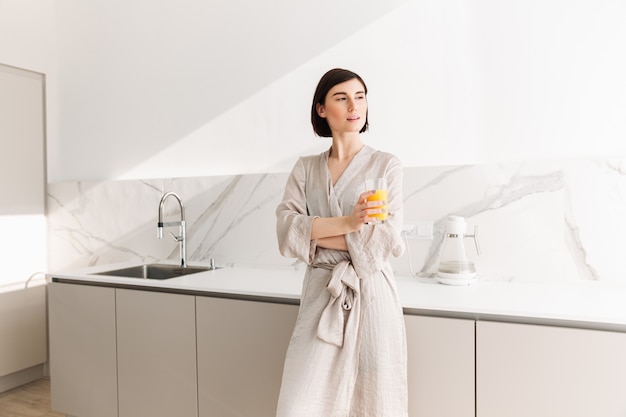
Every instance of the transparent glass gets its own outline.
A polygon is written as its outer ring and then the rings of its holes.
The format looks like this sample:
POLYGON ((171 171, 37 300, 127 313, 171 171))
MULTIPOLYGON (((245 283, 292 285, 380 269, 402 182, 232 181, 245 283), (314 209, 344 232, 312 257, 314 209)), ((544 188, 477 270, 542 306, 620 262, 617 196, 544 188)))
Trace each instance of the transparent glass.
POLYGON ((445 236, 443 246, 441 253, 438 272, 449 274, 475 274, 476 270, 473 262, 468 259, 462 235, 458 237, 445 236))
POLYGON ((388 219, 388 194, 386 178, 378 178, 376 179, 369 179, 365 181, 366 190, 372 190, 376 192, 368 197, 367 196, 367 201, 374 201, 379 202, 379 205, 370 208, 379 209, 383 212, 370 215, 366 224, 376 224, 385 223, 388 219))

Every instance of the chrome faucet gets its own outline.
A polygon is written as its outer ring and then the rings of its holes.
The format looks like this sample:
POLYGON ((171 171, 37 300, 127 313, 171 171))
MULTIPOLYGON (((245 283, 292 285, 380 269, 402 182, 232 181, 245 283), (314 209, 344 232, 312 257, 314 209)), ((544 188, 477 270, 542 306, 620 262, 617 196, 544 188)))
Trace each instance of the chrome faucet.
POLYGON ((183 268, 187 266, 186 255, 186 231, 184 209, 183 203, 180 197, 176 194, 172 192, 168 192, 162 196, 159 206, 157 234, 158 239, 162 239, 163 235, 163 227, 167 227, 180 226, 180 235, 177 236, 170 232, 170 235, 178 242, 180 242, 180 254, 181 262, 180 264, 183 268), (165 201, 170 196, 175 198, 177 200, 180 207, 180 221, 174 222, 163 222, 163 218, 165 201))

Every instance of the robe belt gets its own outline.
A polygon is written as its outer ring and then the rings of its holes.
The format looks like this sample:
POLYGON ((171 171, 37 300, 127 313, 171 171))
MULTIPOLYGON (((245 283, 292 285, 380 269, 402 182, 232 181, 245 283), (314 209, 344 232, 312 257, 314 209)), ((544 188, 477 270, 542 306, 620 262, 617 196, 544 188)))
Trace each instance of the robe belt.
MULTIPOLYGON (((340 347, 344 347, 344 339, 347 337, 358 337, 361 313, 360 280, 351 262, 344 260, 335 265, 332 265, 332 274, 327 289, 330 294, 330 299, 328 304, 323 311, 318 325, 317 336, 322 340, 327 343, 340 347)), ((316 265, 316 266, 330 269, 328 265, 316 265)))

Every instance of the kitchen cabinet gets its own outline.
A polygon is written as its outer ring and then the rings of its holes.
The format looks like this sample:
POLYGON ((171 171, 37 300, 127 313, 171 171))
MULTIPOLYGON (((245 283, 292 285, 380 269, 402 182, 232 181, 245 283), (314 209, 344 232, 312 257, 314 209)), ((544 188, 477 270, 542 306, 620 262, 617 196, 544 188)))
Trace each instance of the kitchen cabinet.
MULTIPOLYGON (((0 285, 0 341, 0 392, 3 392, 2 376, 11 375, 35 366, 40 367, 47 361, 47 337, 46 302, 46 285, 16 286, 8 291, 0 285)), ((22 383, 30 382, 29 378, 22 383)))
POLYGON ((0 348, 0 393, 44 376, 44 365, 47 360, 46 303, 45 287, 36 275, 46 267, 46 243, 47 229, 46 216, 45 93, 45 76, 40 73, 0 64, 0 187, 0 229, 4 238, 0 241, 0 348))
POLYGON ((117 289, 116 292, 119 417, 133 417, 148 416, 152 417, 197 416, 196 338, 195 317, 195 296, 123 289, 117 289))
POLYGON ((484 417, 552 417, 557 416, 580 417, 596 416, 611 417, 622 417, 626 415, 626 397, 623 392, 626 385, 626 333, 523 324, 477 321, 477 417, 484 417))
MULTIPOLYGON (((45 208, 46 165, 45 144, 45 78, 44 74, 0 64, 0 136, 0 141, 3 151, 0 156, 0 215, 45 215, 45 208)), ((14 256, 22 256, 15 247, 6 245, 10 250, 2 253, 2 260, 9 262, 14 261, 14 256)), ((28 241, 20 236, 13 236, 10 242, 13 246, 17 242, 24 244, 28 241)), ((33 270, 27 270, 23 272, 31 274, 33 270)))
POLYGON ((115 307, 115 289, 109 288, 58 283, 51 283, 48 287, 49 329, 51 390, 51 409, 74 416, 87 417, 109 417, 117 415, 117 381, 115 307))
MULTIPOLYGON (((238 300, 197 297, 199 413, 200 417, 232 417, 237 416, 274 417, 279 391, 285 354, 298 312, 297 306, 238 300)), ((414 417, 426 416, 455 417, 474 416, 474 320, 452 319, 406 315, 407 341, 409 349, 409 416, 414 417), (454 396, 454 401, 450 401, 451 392, 454 396)))
POLYGON ((408 353, 409 417, 474 417, 475 387, 475 324, 474 320, 405 315, 408 353))
POLYGON ((274 417, 281 382, 284 359, 297 316, 299 306, 252 301, 203 297, 197 297, 198 377, 199 417, 274 417))
MULTIPOLYGON (((201 417, 274 417, 280 387, 284 359, 298 311, 297 305, 257 300, 215 297, 201 293, 185 294, 153 290, 105 287, 53 282, 49 285, 50 353, 53 409, 78 417, 196 416, 201 417)), ((626 333, 563 327, 553 320, 550 326, 405 314, 408 351, 409 417, 587 416, 620 417, 626 416, 626 398, 622 395, 626 382, 626 333)))

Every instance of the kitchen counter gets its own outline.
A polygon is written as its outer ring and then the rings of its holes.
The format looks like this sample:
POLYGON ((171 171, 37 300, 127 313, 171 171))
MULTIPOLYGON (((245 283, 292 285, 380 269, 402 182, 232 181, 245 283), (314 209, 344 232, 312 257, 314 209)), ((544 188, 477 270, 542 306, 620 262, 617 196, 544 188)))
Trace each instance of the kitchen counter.
MULTIPOLYGON (((451 286, 425 282, 412 277, 398 276, 397 281, 398 291, 406 314, 414 314, 480 320, 501 321, 618 331, 626 333, 626 286, 608 285, 595 282, 570 284, 519 283, 479 281, 469 286, 451 286)), ((291 269, 272 269, 239 267, 218 269, 165 280, 150 280, 99 275, 90 275, 98 272, 131 266, 136 262, 87 268, 69 273, 47 274, 49 280, 87 284, 222 297, 267 301, 290 304, 298 304, 304 271, 291 269)))

